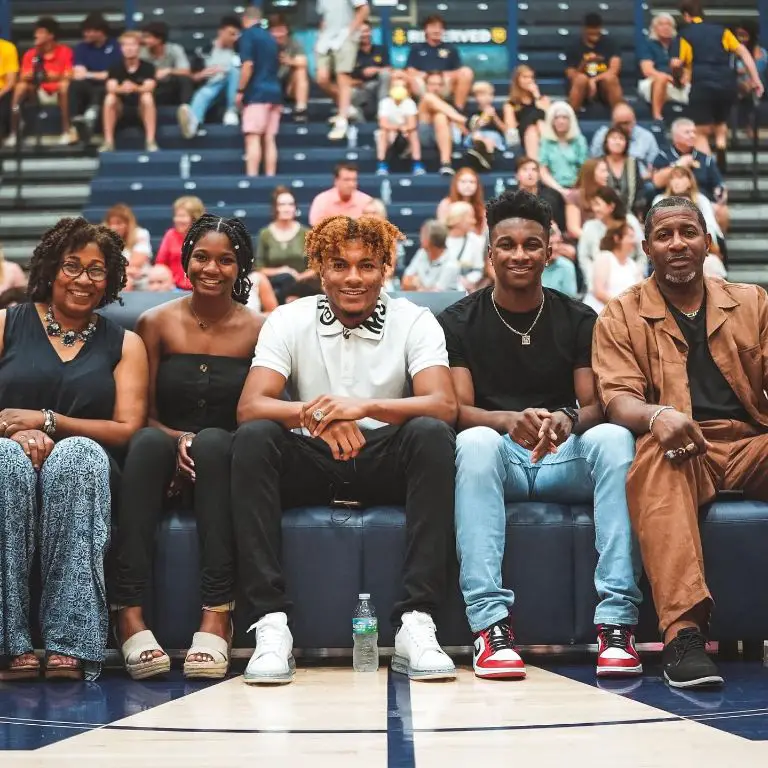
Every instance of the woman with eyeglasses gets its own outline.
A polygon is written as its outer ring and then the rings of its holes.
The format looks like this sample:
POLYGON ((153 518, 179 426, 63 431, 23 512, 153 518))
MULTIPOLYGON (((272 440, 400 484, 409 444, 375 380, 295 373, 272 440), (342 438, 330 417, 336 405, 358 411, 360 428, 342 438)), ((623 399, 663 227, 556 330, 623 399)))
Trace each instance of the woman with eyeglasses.
POLYGON ((116 300, 126 280, 122 240, 107 227, 90 225, 84 218, 64 218, 45 234, 32 255, 29 286, 30 301, 0 312, 0 657, 8 660, 0 670, 0 681, 37 678, 42 666, 34 654, 30 630, 30 571, 38 551, 42 589, 39 622, 45 653, 45 678, 96 679, 106 648, 108 621, 103 559, 111 531, 110 458, 108 453, 125 445, 146 420, 148 376, 147 355, 141 339, 94 311, 116 300))

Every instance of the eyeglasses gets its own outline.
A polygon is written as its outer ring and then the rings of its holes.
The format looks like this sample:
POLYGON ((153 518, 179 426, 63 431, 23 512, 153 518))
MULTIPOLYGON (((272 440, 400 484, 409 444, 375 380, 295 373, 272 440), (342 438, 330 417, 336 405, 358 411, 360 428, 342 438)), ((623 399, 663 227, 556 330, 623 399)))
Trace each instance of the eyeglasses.
POLYGON ((74 262, 65 262, 61 267, 61 271, 68 277, 72 279, 79 278, 85 271, 92 282, 103 282, 107 277, 107 272, 104 267, 97 265, 91 265, 87 268, 82 266, 82 264, 74 262))

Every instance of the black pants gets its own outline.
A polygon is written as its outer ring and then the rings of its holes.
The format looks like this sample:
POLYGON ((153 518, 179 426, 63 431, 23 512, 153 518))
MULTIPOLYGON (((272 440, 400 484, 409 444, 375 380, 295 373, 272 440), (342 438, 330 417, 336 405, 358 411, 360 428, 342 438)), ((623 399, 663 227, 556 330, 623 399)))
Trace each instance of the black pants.
MULTIPOLYGON (((141 606, 152 568, 156 529, 166 501, 166 492, 175 472, 177 441, 158 428, 144 428, 132 438, 124 465, 117 523, 115 577, 112 601, 123 606, 141 606)), ((221 429, 211 428, 200 431, 193 441, 190 453, 195 463, 194 508, 200 545, 201 579, 201 598, 204 606, 220 605, 234 600, 234 546, 230 508, 230 469, 233 434, 221 429)))
POLYGON ((172 106, 190 103, 194 90, 194 83, 190 77, 181 75, 171 75, 157 82, 156 88, 154 92, 157 106, 172 106))
POLYGON ((11 104, 12 106, 13 89, 0 98, 0 138, 4 138, 9 134, 10 130, 11 104))
POLYGON ((105 97, 106 89, 106 81, 82 80, 71 80, 68 93, 70 116, 72 118, 84 114, 89 108, 94 107, 101 109, 105 97))
POLYGON ((399 427, 391 426, 364 433, 367 442, 357 459, 344 462, 334 460, 325 442, 292 433, 276 422, 259 420, 243 424, 234 435, 232 466, 232 506, 238 553, 238 579, 245 602, 243 609, 249 624, 272 612, 290 613, 292 607, 285 594, 285 583, 280 562, 282 510, 290 507, 323 504, 339 498, 358 500, 365 505, 405 503, 407 544, 403 572, 403 598, 393 609, 392 624, 399 626, 402 613, 416 610, 432 614, 445 596, 449 552, 453 545, 455 466, 455 434, 452 428, 437 419, 420 417, 399 427))

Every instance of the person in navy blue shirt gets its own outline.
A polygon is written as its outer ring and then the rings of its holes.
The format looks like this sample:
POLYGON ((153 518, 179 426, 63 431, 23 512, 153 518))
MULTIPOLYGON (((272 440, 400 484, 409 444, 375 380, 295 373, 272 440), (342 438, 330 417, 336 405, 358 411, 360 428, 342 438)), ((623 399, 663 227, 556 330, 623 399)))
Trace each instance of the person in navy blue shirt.
POLYGON ((472 87, 474 73, 470 67, 462 65, 461 58, 456 46, 443 42, 446 24, 440 15, 431 15, 424 22, 425 43, 412 44, 406 64, 411 92, 422 97, 426 91, 426 76, 432 72, 443 72, 446 87, 442 96, 446 99, 451 99, 457 109, 463 111, 472 87))
POLYGON ((355 107, 362 110, 363 114, 368 122, 376 119, 379 103, 388 96, 390 87, 390 65, 388 47, 384 45, 373 45, 372 40, 372 27, 367 21, 361 25, 359 45, 355 67, 351 74, 353 85, 353 93, 352 100, 355 107))
POLYGON ((68 93, 70 114, 82 140, 87 142, 99 115, 106 91, 106 82, 109 69, 122 61, 120 46, 111 33, 108 24, 101 13, 95 12, 88 15, 81 24, 81 32, 83 39, 74 49, 74 70, 68 93))
POLYGON ((275 176, 277 168, 277 153, 276 136, 279 130, 283 99, 279 73, 279 46, 273 36, 261 26, 262 12, 260 8, 249 6, 243 15, 243 31, 239 43, 242 65, 236 105, 243 109, 242 129, 245 136, 246 168, 247 176, 257 176, 263 156, 264 162, 264 175, 275 176))

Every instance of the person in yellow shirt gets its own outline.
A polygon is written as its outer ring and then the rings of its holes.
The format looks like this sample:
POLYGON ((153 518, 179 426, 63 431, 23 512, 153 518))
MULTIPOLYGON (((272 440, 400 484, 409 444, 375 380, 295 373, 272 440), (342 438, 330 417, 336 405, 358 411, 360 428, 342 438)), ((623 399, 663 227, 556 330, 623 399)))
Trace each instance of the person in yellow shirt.
POLYGON ((13 91, 17 81, 19 70, 19 59, 17 50, 14 44, 8 41, 0 39, 0 142, 9 133, 11 108, 13 91))

